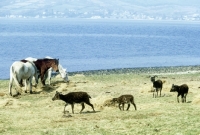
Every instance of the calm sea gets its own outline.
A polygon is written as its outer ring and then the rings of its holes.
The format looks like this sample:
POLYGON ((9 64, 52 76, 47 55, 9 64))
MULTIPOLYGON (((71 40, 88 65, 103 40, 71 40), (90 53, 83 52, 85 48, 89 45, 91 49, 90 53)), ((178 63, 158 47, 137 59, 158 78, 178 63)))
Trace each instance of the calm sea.
POLYGON ((49 56, 60 59, 60 63, 63 67, 67 68, 68 72, 105 69, 122 68, 149 67, 171 66, 200 65, 200 22, 179 22, 145 21, 121 20, 103 20, 71 19, 0 19, 0 79, 9 79, 9 69, 11 64, 15 61, 30 57, 42 58, 46 56, 49 56))

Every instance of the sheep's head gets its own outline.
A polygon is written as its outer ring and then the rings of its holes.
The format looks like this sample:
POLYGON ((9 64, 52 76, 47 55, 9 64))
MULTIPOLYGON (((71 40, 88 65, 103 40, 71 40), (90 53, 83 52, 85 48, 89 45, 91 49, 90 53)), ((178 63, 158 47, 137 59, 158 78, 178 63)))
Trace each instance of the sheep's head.
POLYGON ((151 78, 151 82, 155 82, 155 78, 159 76, 156 75, 152 77, 151 78))
POLYGON ((61 92, 60 94, 57 90, 56 93, 52 99, 53 101, 56 100, 60 100, 60 98, 61 92))
POLYGON ((118 98, 114 98, 110 101, 114 103, 117 102, 118 102, 118 98))
POLYGON ((177 90, 177 89, 176 85, 172 84, 172 86, 170 92, 176 92, 177 90))

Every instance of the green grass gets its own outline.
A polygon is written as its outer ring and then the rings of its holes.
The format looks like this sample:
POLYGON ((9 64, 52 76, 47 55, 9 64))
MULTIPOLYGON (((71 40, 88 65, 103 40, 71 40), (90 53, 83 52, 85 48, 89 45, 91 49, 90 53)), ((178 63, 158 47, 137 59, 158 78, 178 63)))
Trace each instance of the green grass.
POLYGON ((77 75, 69 76, 71 81, 69 84, 61 82, 63 81, 59 78, 53 78, 52 81, 53 86, 48 86, 44 89, 39 86, 37 88, 33 88, 34 94, 24 93, 20 96, 15 98, 8 96, 8 80, 0 80, 1 92, 7 95, 0 96, 0 134, 11 135, 9 134, 20 135, 24 134, 39 135, 61 135, 65 134, 100 135, 126 135, 130 134, 147 135, 196 135, 200 134, 200 102, 194 102, 194 100, 200 101, 199 84, 200 79, 198 74, 187 73, 183 74, 158 74, 159 78, 166 81, 164 84, 162 93, 163 97, 156 98, 152 98, 152 93, 150 92, 152 85, 150 81, 149 74, 122 73, 120 74, 97 75, 93 74, 84 76, 85 75, 77 75), (62 101, 51 101, 56 91, 67 93, 70 91, 87 91, 92 97, 91 101, 97 113, 89 113, 93 111, 90 106, 85 105, 86 107, 82 114, 78 114, 82 106, 75 104, 75 114, 71 114, 71 106, 67 106, 66 110, 68 110, 73 117, 63 117, 63 110, 65 103, 62 101), (135 111, 132 104, 129 111, 120 111, 116 103, 116 106, 105 106, 103 102, 113 97, 117 97, 123 94, 133 94, 138 111, 135 111), (190 88, 187 98, 187 103, 177 103, 177 93, 170 93, 169 91, 172 83, 180 85, 180 84, 187 83, 190 88))

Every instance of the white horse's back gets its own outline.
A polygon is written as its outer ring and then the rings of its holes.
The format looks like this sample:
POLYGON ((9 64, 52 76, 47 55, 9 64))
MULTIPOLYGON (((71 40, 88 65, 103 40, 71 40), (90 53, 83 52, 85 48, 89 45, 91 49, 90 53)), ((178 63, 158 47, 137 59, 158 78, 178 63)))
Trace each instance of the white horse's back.
POLYGON ((37 60, 38 59, 31 57, 29 57, 24 60, 27 60, 33 62, 37 60))

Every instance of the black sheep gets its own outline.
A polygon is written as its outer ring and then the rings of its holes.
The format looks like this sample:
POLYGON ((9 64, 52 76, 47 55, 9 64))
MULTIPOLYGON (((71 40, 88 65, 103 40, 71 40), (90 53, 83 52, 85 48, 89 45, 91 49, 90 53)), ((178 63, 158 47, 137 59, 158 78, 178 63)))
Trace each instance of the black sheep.
POLYGON ((85 92, 71 92, 65 95, 62 94, 56 91, 56 93, 54 97, 52 98, 53 102, 55 100, 62 100, 66 102, 66 104, 64 108, 64 114, 65 112, 65 107, 69 104, 71 105, 72 109, 72 113, 74 113, 74 104, 76 103, 80 103, 82 106, 82 108, 80 112, 81 113, 85 107, 84 104, 85 103, 92 107, 93 111, 95 112, 93 105, 91 104, 89 98, 91 98, 90 95, 89 95, 85 92))
POLYGON ((161 98, 161 93, 163 85, 163 82, 160 80, 154 80, 156 79, 154 78, 158 76, 155 76, 151 77, 151 81, 153 84, 154 89, 155 88, 153 92, 153 98, 154 96, 156 98, 156 93, 155 96, 154 95, 154 92, 157 92, 157 96, 158 98, 158 92, 160 89, 160 96, 161 98))
POLYGON ((177 90, 178 93, 177 98, 178 104, 179 102, 179 97, 181 94, 182 101, 183 103, 186 102, 186 97, 188 93, 189 87, 188 88, 187 84, 184 84, 180 86, 172 84, 172 88, 171 88, 170 92, 176 92, 177 90))

